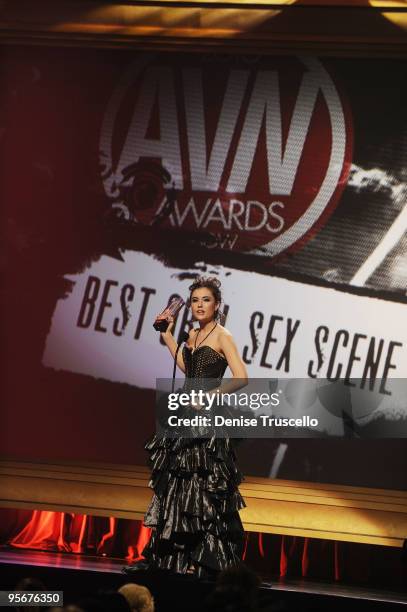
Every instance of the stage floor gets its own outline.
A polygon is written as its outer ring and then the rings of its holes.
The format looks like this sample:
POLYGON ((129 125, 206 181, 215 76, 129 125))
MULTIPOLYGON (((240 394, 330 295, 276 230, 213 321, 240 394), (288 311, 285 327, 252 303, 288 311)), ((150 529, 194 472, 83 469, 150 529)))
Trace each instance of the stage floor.
MULTIPOLYGON (((0 588, 4 590, 12 587, 9 581, 34 574, 38 577, 43 575, 48 588, 53 588, 56 578, 62 586, 66 578, 71 586, 75 581, 75 577, 81 582, 86 574, 85 584, 106 585, 110 584, 112 588, 129 581, 136 581, 135 576, 129 577, 120 572, 124 564, 123 559, 81 555, 77 554, 17 549, 4 546, 0 548, 0 588), (2 579, 7 576, 7 585, 2 579)), ((334 583, 317 582, 306 579, 275 578, 273 579, 263 579, 262 592, 287 600, 300 597, 320 602, 322 608, 318 606, 311 609, 323 609, 322 603, 335 602, 333 609, 344 606, 348 609, 378 609, 387 610, 407 606, 407 593, 334 583)), ((140 572, 136 576, 139 583, 146 584, 152 591, 158 575, 152 572, 140 572)), ((159 580, 161 586, 164 582, 168 585, 168 580, 183 580, 166 574, 164 581, 161 572, 159 580)), ((214 586, 210 583, 206 583, 206 593, 214 586)))

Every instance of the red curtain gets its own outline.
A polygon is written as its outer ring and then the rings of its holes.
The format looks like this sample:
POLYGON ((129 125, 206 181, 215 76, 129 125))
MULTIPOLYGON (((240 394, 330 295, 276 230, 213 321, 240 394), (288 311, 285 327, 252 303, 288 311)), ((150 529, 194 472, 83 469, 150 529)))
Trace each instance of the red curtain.
MULTIPOLYGON (((262 576, 320 579, 331 581, 352 581, 397 586, 406 582, 406 566, 401 563, 401 550, 397 548, 288 536, 246 532, 243 560, 262 576)), ((0 509, 0 543, 13 547, 78 554, 96 555, 121 559, 130 562, 138 559, 150 536, 151 530, 143 526, 141 521, 82 515, 59 512, 0 509)))
MULTIPOLYGON (((102 556, 122 558, 129 562, 139 559, 142 551, 149 539, 151 530, 143 526, 141 521, 89 516, 69 513, 34 510, 34 511, 0 509, 1 525, 0 535, 1 541, 13 547, 71 553, 95 554, 102 556)), ((260 533, 256 534, 246 532, 243 559, 263 572, 278 573, 281 577, 299 572, 301 576, 307 577, 310 566, 309 551, 310 553, 309 539, 283 536, 272 536, 260 533)), ((339 559, 337 542, 318 541, 318 549, 325 548, 325 566, 330 566, 330 572, 335 579, 340 579, 339 559)))
POLYGON ((132 521, 113 518, 95 517, 70 513, 33 510, 35 511, 8 510, 0 509, 1 526, 0 534, 1 541, 13 547, 61 552, 94 554, 104 556, 124 558, 128 561, 136 560, 149 539, 151 530, 143 526, 141 521, 132 521))

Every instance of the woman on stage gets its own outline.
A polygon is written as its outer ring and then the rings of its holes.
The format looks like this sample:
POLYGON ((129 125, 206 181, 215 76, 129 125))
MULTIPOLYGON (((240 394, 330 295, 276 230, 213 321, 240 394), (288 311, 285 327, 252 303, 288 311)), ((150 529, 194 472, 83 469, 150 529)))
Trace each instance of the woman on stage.
MULTIPOLYGON (((237 487, 243 478, 235 466, 235 456, 230 439, 217 437, 199 438, 161 438, 155 435, 145 446, 150 455, 152 470, 150 485, 154 492, 151 502, 144 519, 144 524, 153 529, 150 541, 142 553, 147 561, 142 567, 164 569, 183 574, 193 574, 198 577, 210 577, 223 570, 238 564, 241 559, 243 547, 243 528, 238 511, 246 506, 237 487)), ((219 385, 228 365, 235 380, 234 391, 247 383, 247 372, 230 332, 219 323, 221 298, 220 283, 215 277, 199 277, 190 287, 189 303, 194 320, 200 325, 191 329, 186 344, 177 356, 177 365, 186 374, 186 384, 193 378, 216 380, 219 385)), ((177 344, 171 332, 174 322, 169 315, 169 326, 162 336, 173 358, 176 352, 177 344)), ((137 566, 129 566, 123 570, 132 573, 137 566)), ((199 410, 199 405, 190 408, 199 410)))

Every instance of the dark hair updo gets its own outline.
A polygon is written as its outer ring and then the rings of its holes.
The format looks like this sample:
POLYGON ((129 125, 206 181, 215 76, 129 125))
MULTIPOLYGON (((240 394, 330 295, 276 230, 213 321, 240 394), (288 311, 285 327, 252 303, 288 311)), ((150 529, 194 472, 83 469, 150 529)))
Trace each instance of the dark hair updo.
POLYGON ((187 306, 190 307, 192 294, 196 289, 205 288, 211 290, 216 302, 219 306, 215 314, 215 319, 222 322, 224 315, 220 309, 220 305, 222 301, 222 294, 220 288, 222 283, 215 277, 207 276, 197 276, 195 280, 189 287, 190 295, 187 301, 187 306))

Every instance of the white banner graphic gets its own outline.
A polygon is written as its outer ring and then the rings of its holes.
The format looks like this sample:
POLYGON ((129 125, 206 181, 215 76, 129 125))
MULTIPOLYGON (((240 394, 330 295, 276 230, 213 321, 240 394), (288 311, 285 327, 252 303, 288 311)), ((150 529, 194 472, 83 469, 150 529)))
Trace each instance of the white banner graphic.
MULTIPOLYGON (((374 298, 354 295, 329 288, 318 287, 255 273, 218 267, 213 270, 221 281, 224 300, 229 308, 225 326, 231 331, 247 366, 250 378, 298 378, 361 379, 367 387, 371 377, 381 381, 384 393, 387 378, 407 378, 405 305, 374 298)), ((185 278, 187 271, 167 267, 152 256, 129 251, 123 254, 124 262, 105 256, 85 272, 68 278, 74 282, 72 293, 57 303, 43 358, 43 365, 146 388, 155 388, 155 378, 171 377, 173 360, 152 325, 156 315, 163 310, 171 295, 176 294, 187 297, 191 278, 185 278)), ((173 333, 176 338, 183 324, 182 310, 173 333)), ((190 269, 191 275, 198 272, 190 269)))

